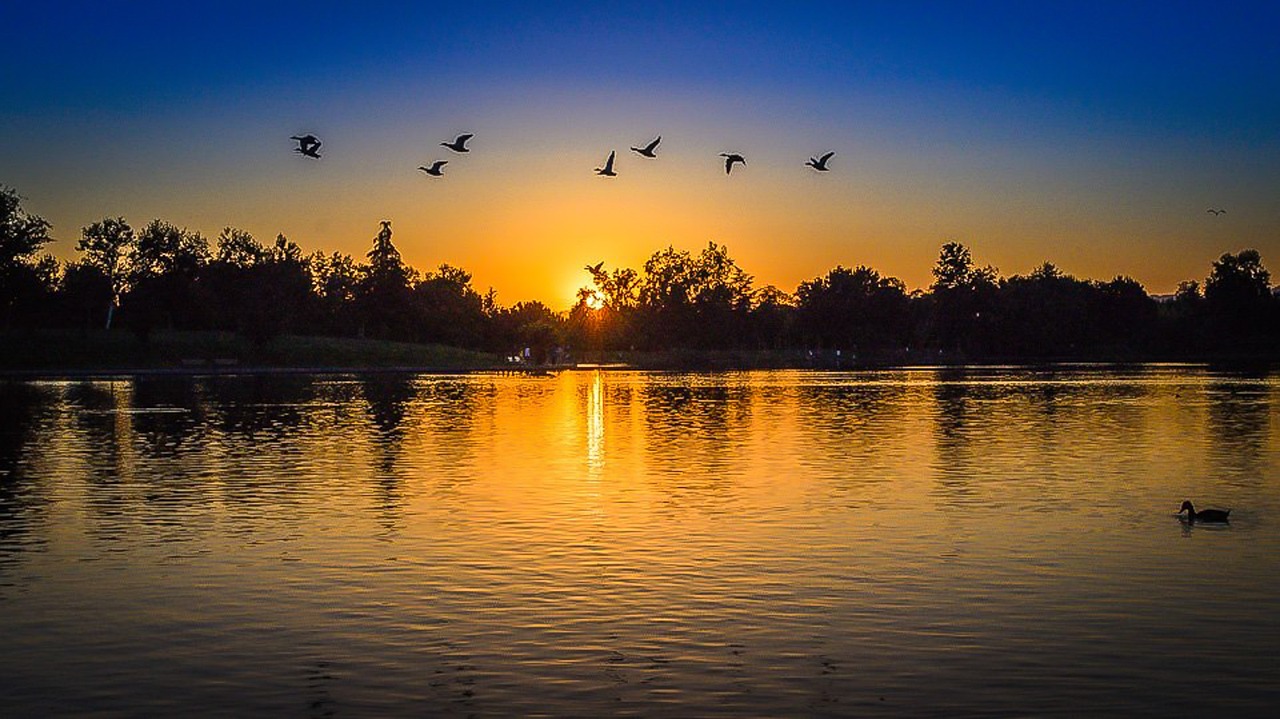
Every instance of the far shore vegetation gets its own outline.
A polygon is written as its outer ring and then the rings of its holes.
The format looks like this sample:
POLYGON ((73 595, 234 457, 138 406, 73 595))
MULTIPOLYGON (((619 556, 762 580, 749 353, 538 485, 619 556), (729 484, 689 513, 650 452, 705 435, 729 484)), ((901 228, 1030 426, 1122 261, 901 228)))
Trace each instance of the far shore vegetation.
POLYGON ((1184 281, 1172 297, 1155 298, 1129 276, 1098 280, 1076 279, 1047 261, 1026 275, 1003 276, 995 267, 977 265, 968 248, 954 241, 941 246, 931 287, 909 292, 901 281, 864 266, 838 266, 789 290, 757 285, 721 245, 712 242, 696 253, 670 247, 657 251, 638 269, 587 265, 592 281, 568 312, 556 312, 537 300, 501 307, 492 289, 482 293, 472 286, 470 272, 445 264, 425 273, 405 264, 393 243, 391 222, 383 222, 363 260, 341 253, 306 252, 282 234, 266 245, 242 230, 226 227, 214 241, 156 218, 137 230, 123 218, 110 216, 81 229, 76 260, 61 262, 43 251, 52 240, 48 221, 24 211, 17 191, 0 186, 0 372, 211 371, 264 368, 463 370, 596 363, 658 368, 838 367, 999 362, 1280 360, 1280 302, 1257 250, 1228 251, 1210 264, 1205 279, 1184 281))

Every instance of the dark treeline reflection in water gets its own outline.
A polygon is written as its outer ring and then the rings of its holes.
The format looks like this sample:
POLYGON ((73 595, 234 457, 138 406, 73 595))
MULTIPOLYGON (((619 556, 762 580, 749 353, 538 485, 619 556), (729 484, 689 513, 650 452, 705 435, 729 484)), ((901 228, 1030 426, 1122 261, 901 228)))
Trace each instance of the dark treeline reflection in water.
POLYGON ((1280 530, 1279 377, 1190 367, 1146 366, 699 374, 566 372, 558 375, 165 377, 0 384, 0 705, 5 715, 638 715, 866 716, 1267 714, 1280 700, 1280 530), (1174 515, 1183 499, 1233 509, 1229 526, 1184 525, 1174 515))

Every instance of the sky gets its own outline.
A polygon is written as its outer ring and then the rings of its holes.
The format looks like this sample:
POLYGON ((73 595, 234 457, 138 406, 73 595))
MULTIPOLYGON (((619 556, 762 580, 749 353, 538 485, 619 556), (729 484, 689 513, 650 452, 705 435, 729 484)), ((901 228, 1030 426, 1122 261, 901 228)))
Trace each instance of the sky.
POLYGON ((1131 275, 1153 293, 1172 292, 1181 280, 1204 278, 1218 255, 1254 247, 1280 273, 1280 3, 1272 2, 650 2, 290 3, 54 2, 0 2, 0 182, 24 196, 24 208, 53 222, 53 255, 74 260, 81 228, 105 217, 123 216, 137 229, 156 217, 215 238, 228 225, 246 230, 266 244, 281 232, 305 249, 365 255, 385 218, 407 263, 425 271, 445 262, 469 270, 479 291, 494 287, 502 304, 535 299, 564 310, 588 281, 585 264, 640 268, 651 253, 669 246, 696 252, 710 242, 722 243, 757 283, 789 290, 838 266, 868 265, 913 287, 926 287, 941 244, 956 240, 1005 275, 1025 274, 1046 260, 1084 279, 1131 275), (294 153, 290 134, 313 133, 324 142, 318 162, 294 153), (468 155, 454 155, 438 144, 463 132, 476 133, 468 155), (807 157, 834 150, 828 174, 804 167, 807 157), (739 152, 748 162, 726 177, 720 152, 739 152), (616 178, 595 176, 611 149, 618 151, 616 178), (662 135, 653 161, 628 151, 662 135), (436 159, 450 160, 439 179, 415 169, 436 159))

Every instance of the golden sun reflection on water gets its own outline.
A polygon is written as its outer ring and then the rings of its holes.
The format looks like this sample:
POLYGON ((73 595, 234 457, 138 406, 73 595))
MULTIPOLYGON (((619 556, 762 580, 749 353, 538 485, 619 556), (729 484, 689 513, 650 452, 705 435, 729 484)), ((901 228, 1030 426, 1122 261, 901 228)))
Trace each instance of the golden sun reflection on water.
POLYGON ((605 435, 603 373, 597 369, 593 373, 589 387, 586 415, 587 423, 587 460, 591 478, 596 480, 600 479, 604 466, 605 435))

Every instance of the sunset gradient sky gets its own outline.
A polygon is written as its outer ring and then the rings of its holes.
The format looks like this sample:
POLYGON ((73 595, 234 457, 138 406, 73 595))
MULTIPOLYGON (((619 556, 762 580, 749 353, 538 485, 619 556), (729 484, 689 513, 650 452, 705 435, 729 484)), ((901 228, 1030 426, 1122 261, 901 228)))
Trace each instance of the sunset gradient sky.
POLYGON ((1133 276, 1156 294, 1205 276, 1217 255, 1254 246, 1275 272, 1280 265, 1280 3, 1087 2, 673 3, 270 3, 54 3, 0 4, 0 182, 21 192, 25 208, 54 223, 52 253, 69 260, 83 225, 121 214, 137 228, 156 216, 213 237, 230 224, 267 242, 282 232, 307 250, 342 251, 362 258, 385 218, 406 261, 424 271, 444 261, 473 271, 476 288, 495 287, 502 304, 537 298, 558 309, 568 307, 589 263, 635 267, 667 244, 695 251, 710 241, 724 244, 756 281, 789 290, 837 265, 870 265, 915 287, 926 286, 940 244, 956 239, 1005 274, 1025 273, 1046 259, 1081 277, 1133 276), (320 162, 298 156, 288 136, 311 131, 324 140, 320 162), (470 155, 454 156, 437 144, 465 130, 476 134, 470 155), (644 160, 625 148, 663 135, 658 160, 644 160), (740 151, 749 161, 726 178, 718 152, 740 151), (807 156, 836 151, 825 176, 802 166, 807 156), (415 168, 434 159, 450 159, 445 178, 428 178, 415 168), (612 148, 619 152, 616 179, 593 175, 612 148))

